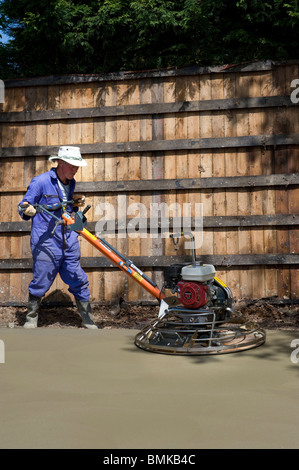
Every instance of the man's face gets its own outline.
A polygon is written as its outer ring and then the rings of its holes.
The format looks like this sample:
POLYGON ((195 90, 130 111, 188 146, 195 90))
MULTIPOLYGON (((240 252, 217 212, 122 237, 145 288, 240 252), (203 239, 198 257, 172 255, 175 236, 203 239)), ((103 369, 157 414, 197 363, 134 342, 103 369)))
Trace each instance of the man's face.
POLYGON ((70 164, 61 160, 60 159, 58 165, 59 175, 60 179, 64 182, 66 180, 72 180, 77 172, 79 168, 76 166, 70 164))

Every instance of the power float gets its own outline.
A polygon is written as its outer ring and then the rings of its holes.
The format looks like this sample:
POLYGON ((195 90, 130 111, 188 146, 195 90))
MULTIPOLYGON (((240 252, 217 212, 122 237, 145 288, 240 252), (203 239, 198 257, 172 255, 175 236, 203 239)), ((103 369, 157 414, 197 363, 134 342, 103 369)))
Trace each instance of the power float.
POLYGON ((143 350, 162 354, 193 355, 204 355, 230 353, 252 349, 265 343, 266 337, 266 332, 256 324, 240 316, 233 308, 233 300, 231 290, 216 275, 215 267, 210 264, 204 264, 196 258, 194 235, 190 232, 170 235, 175 246, 181 236, 191 237, 192 245, 192 263, 175 264, 164 267, 164 282, 163 291, 158 288, 157 284, 144 273, 130 260, 125 257, 103 238, 95 236, 86 229, 87 221, 85 215, 91 206, 87 206, 83 211, 79 211, 72 215, 66 211, 66 206, 75 201, 48 205, 35 204, 36 211, 44 211, 56 219, 56 223, 52 235, 58 225, 66 225, 68 229, 76 232, 96 248, 117 267, 133 279, 158 300, 160 306, 157 319, 150 323, 135 336, 135 345, 143 350), (62 215, 59 219, 53 212, 62 208, 62 215), (166 296, 165 290, 169 290, 172 295, 166 296))

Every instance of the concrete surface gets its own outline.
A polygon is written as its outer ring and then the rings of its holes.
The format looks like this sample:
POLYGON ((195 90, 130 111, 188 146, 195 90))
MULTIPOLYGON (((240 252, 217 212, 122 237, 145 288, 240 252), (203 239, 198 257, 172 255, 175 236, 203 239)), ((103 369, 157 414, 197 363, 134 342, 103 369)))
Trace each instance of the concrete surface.
POLYGON ((298 426, 299 422, 299 368, 295 346, 291 347, 291 341, 299 337, 299 331, 268 331, 266 344, 253 350, 219 356, 189 357, 155 354, 138 349, 134 344, 135 330, 97 330, 41 328, 34 330, 2 328, 0 332, 0 339, 5 348, 5 363, 0 363, 0 449, 76 449, 180 449, 245 448, 249 449, 274 448, 299 448, 298 426), (295 362, 290 359, 292 351, 295 362))

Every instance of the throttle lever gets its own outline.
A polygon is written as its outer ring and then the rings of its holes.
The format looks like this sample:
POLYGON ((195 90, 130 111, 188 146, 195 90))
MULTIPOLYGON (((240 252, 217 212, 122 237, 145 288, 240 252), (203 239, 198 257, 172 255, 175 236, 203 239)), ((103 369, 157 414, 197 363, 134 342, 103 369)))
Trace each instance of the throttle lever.
POLYGON ((84 215, 91 207, 91 205, 87 205, 83 211, 82 210, 82 215, 84 215))

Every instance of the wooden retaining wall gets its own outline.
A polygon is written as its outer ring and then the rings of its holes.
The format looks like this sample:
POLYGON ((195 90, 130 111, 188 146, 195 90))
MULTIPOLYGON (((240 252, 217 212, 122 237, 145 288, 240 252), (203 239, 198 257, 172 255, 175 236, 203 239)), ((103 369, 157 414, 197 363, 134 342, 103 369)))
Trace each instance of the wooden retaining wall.
MULTIPOLYGON (((196 68, 138 73, 124 73, 105 75, 46 77, 24 80, 5 81, 5 102, 1 105, 0 206, 0 304, 21 304, 27 300, 28 286, 31 279, 30 224, 20 219, 16 208, 31 179, 52 166, 47 159, 60 145, 79 145, 89 167, 80 170, 76 176, 78 192, 83 192, 92 208, 88 213, 89 229, 94 231, 104 203, 109 210, 104 214, 111 222, 119 215, 126 216, 125 230, 131 217, 142 217, 143 236, 135 233, 105 238, 162 287, 163 281, 162 267, 171 263, 190 260, 190 250, 186 250, 182 239, 176 251, 169 237, 150 237, 151 211, 153 204, 176 204, 177 209, 188 203, 192 209, 191 220, 194 229, 196 204, 203 204, 203 244, 197 251, 198 258, 216 266, 218 276, 231 287, 235 298, 259 298, 276 296, 287 299, 297 299, 299 292, 299 134, 298 105, 290 100, 292 80, 299 79, 298 63, 280 64, 267 62, 231 67, 196 68), (140 204, 147 209, 139 214, 140 204)), ((149 301, 154 299, 81 239, 82 264, 89 277, 92 302, 111 302, 121 297, 128 301, 149 301)), ((51 299, 61 299, 60 292, 67 294, 67 287, 57 278, 49 293, 51 299)), ((179 213, 171 213, 170 228, 177 219, 179 213)))

